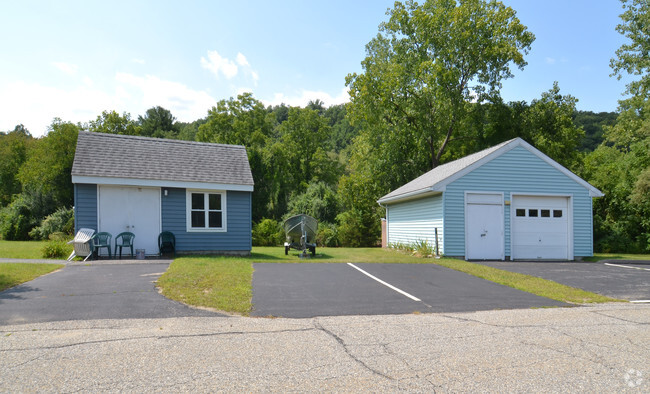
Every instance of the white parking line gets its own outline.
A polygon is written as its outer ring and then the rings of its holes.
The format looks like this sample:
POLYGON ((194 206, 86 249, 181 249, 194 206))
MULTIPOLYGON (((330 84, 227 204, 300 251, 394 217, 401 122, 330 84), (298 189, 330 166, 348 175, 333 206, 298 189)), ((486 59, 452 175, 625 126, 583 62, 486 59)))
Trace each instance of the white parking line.
POLYGON ((650 303, 650 300, 631 300, 633 301, 629 301, 632 303, 650 303))
POLYGON ((650 271, 650 269, 646 268, 636 267, 629 266, 616 264, 607 263, 603 263, 608 266, 627 268, 641 270, 643 270, 650 271))
POLYGON ((378 278, 358 267, 351 263, 346 263, 350 266, 354 268, 369 277, 380 283, 401 294, 415 301, 420 302, 422 301, 418 298, 406 292, 378 278))

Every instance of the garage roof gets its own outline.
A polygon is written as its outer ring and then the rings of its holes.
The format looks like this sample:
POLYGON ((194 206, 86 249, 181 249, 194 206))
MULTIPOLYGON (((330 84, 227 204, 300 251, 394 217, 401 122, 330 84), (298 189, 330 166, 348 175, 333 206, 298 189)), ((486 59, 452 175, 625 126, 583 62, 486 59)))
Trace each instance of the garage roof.
POLYGON ((238 145, 229 145, 110 134, 81 131, 79 135, 72 170, 72 183, 86 183, 199 188, 202 187, 252 191, 254 183, 245 147, 238 145))
POLYGON ((377 202, 381 204, 395 202, 416 197, 425 194, 444 191, 448 184, 487 162, 519 146, 526 149, 589 190, 591 197, 602 197, 603 193, 555 161, 520 138, 515 138, 492 147, 439 166, 380 198, 377 202))

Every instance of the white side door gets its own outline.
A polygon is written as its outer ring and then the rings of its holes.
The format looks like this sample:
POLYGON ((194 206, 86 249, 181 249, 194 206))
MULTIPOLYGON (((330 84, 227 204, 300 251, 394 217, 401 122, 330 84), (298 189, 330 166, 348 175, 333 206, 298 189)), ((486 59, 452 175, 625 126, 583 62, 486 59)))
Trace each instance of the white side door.
POLYGON ((503 194, 492 194, 466 193, 466 199, 465 219, 466 223, 465 229, 466 233, 466 259, 487 260, 504 260, 504 219, 503 194))
POLYGON ((161 212, 160 205, 160 188, 147 188, 112 186, 99 186, 99 230, 111 233, 113 237, 111 245, 115 245, 115 238, 119 233, 127 231, 135 234, 134 249, 145 249, 145 254, 152 255, 158 253, 157 238, 160 232, 160 216, 161 212))

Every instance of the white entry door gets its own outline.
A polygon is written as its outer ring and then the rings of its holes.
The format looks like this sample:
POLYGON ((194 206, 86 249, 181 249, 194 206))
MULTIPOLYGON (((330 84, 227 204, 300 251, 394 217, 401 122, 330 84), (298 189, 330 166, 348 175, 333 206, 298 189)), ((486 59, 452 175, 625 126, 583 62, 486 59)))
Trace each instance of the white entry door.
POLYGON ((487 260, 504 260, 504 219, 503 194, 490 194, 468 193, 466 196, 466 218, 466 259, 487 260))
POLYGON ((158 254, 157 238, 160 232, 160 188, 149 188, 110 186, 99 186, 99 231, 112 233, 112 246, 115 242, 115 238, 119 233, 127 231, 135 234, 134 249, 144 249, 147 255, 158 254))

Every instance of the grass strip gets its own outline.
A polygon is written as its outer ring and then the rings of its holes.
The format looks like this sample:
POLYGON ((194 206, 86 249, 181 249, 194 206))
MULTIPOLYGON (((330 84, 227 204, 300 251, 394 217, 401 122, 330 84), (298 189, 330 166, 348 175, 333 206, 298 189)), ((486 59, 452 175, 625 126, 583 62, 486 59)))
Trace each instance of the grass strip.
POLYGON ((20 263, 0 263, 0 291, 13 287, 36 278, 43 275, 64 267, 64 265, 58 264, 42 264, 20 263))
POLYGON ((49 241, 12 241, 0 240, 0 258, 29 259, 42 259, 42 249, 49 241))
POLYGON ((460 260, 450 259, 442 259, 434 261, 436 264, 462 272, 484 279, 530 293, 540 296, 563 302, 579 304, 588 303, 624 302, 626 301, 611 298, 602 295, 571 287, 552 281, 529 275, 497 269, 492 267, 460 260))
POLYGON ((218 310, 246 315, 250 314, 252 294, 252 278, 253 270, 250 258, 227 257, 223 256, 215 257, 201 256, 199 257, 185 257, 175 259, 167 270, 157 281, 163 295, 171 299, 195 306, 213 308, 218 310))
POLYGON ((592 262, 596 262, 604 260, 650 260, 650 254, 628 254, 620 253, 622 254, 610 253, 595 253, 594 256, 584 258, 584 261, 592 262))

